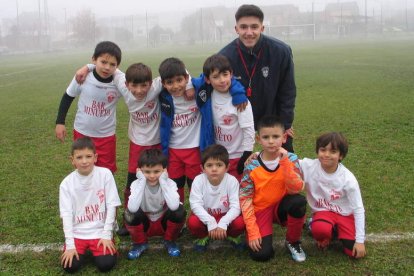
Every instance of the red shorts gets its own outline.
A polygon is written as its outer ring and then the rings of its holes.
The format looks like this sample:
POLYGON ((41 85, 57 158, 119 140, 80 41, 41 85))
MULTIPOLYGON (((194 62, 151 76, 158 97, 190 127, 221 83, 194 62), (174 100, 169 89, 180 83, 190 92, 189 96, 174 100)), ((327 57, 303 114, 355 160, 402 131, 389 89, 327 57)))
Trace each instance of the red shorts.
MULTIPOLYGON (((96 152, 98 156, 96 164, 98 166, 107 168, 113 172, 111 173, 115 173, 117 169, 116 164, 116 137, 117 136, 113 135, 108 137, 90 137, 94 143, 96 148, 96 152)), ((86 136, 73 129, 73 134, 74 140, 86 136)))
MULTIPOLYGON (((74 240, 77 253, 83 255, 86 253, 86 249, 91 251, 93 256, 110 255, 111 253, 107 248, 106 250, 106 254, 104 254, 103 250, 104 248, 101 244, 98 248, 98 243, 100 239, 89 239, 91 240, 79 239, 75 238, 74 240)), ((64 246, 64 251, 66 250, 66 246, 64 246)), ((118 253, 115 250, 114 254, 118 253)), ((112 241, 115 243, 113 239, 112 241)))
POLYGON ((277 216, 277 212, 279 204, 280 203, 273 205, 265 209, 261 210, 255 212, 256 222, 258 226, 261 236, 262 237, 267 236, 273 234, 273 223, 279 223, 279 220, 277 216))
POLYGON ((325 230, 328 234, 326 238, 332 238, 331 234, 334 226, 338 227, 337 228, 338 239, 355 240, 355 220, 353 215, 343 216, 337 213, 329 211, 321 211, 313 213, 312 220, 311 226, 312 232, 316 231, 320 232, 325 230), (323 229, 327 227, 329 228, 329 230, 323 229))
POLYGON ((197 175, 201 173, 201 157, 200 152, 198 147, 194 148, 186 149, 175 149, 169 148, 169 155, 168 172, 169 178, 175 179, 183 176, 187 176, 188 178, 193 180, 197 175))
POLYGON ((161 144, 152 145, 148 146, 141 146, 136 144, 131 141, 130 142, 129 152, 128 171, 130 173, 136 173, 137 166, 138 160, 139 157, 141 152, 146 149, 161 149, 161 144))
POLYGON ((229 162, 229 167, 228 172, 229 174, 235 176, 239 183, 241 180, 242 174, 238 174, 237 170, 237 166, 240 159, 241 158, 237 158, 233 159, 230 159, 229 162))

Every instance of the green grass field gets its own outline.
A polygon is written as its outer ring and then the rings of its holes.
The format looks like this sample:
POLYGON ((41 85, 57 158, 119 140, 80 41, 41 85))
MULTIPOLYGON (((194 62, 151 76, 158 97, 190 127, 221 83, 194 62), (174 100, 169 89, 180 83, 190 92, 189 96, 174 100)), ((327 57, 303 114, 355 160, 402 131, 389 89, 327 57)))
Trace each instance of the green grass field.
MULTIPOLYGON (((295 121, 295 151, 301 157, 315 157, 314 140, 322 131, 342 131, 349 138, 350 150, 344 163, 356 176, 359 181, 366 210, 366 232, 376 234, 396 234, 414 233, 413 211, 414 205, 413 180, 414 140, 414 39, 355 42, 336 41, 326 42, 291 42, 294 54, 298 90, 295 121)), ((60 182, 72 169, 69 159, 70 141, 76 103, 72 104, 67 118, 68 140, 62 145, 54 136, 55 118, 60 100, 76 69, 90 60, 91 52, 45 54, 14 56, 0 56, 0 126, 1 130, 0 141, 0 245, 59 243, 64 240, 58 209, 58 190, 60 182)), ((154 250, 136 262, 127 261, 122 250, 118 265, 112 274, 134 274, 140 271, 145 274, 241 274, 245 275, 304 274, 394 274, 405 275, 414 270, 413 238, 399 241, 395 240, 384 243, 367 242, 368 257, 357 261, 350 260, 336 249, 320 253, 311 242, 304 246, 309 258, 304 264, 295 264, 281 247, 277 248, 276 259, 264 264, 251 261, 246 252, 234 253, 227 247, 201 256, 185 249, 182 258, 171 260, 164 251, 154 250)), ((129 64, 140 61, 150 65, 156 76, 159 63, 166 57, 177 56, 183 60, 193 75, 198 75, 205 58, 221 47, 177 49, 153 49, 143 52, 125 51, 120 69, 125 70, 129 64)), ((30 274, 57 274, 61 272, 58 262, 59 251, 50 250, 42 253, 25 252, 0 254, 0 273, 17 275, 30 274)), ((117 148, 118 171, 116 177, 119 192, 122 196, 126 180, 128 153, 127 125, 129 116, 124 104, 118 105, 117 148)), ((85 273, 95 273, 94 266, 86 266, 85 273)), ((186 235, 177 242, 189 242, 192 238, 186 235)), ((284 237, 281 231, 276 239, 280 240, 284 237)), ((129 238, 121 238, 125 244, 129 238)))

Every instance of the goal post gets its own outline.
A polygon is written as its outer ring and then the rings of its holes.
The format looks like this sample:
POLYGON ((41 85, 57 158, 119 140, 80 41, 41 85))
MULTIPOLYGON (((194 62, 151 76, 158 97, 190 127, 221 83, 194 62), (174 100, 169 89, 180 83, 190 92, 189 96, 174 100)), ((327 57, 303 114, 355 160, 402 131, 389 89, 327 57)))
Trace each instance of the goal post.
POLYGON ((283 37, 288 40, 293 39, 308 39, 315 40, 316 38, 316 31, 315 24, 288 24, 286 25, 266 25, 265 28, 265 33, 275 37, 283 37))

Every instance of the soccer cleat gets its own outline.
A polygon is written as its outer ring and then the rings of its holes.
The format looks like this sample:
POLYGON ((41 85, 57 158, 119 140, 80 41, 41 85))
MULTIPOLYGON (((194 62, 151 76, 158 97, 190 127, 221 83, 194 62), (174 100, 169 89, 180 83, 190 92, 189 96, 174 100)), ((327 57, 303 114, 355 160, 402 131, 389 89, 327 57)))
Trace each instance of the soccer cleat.
POLYGON ((198 252, 205 252, 207 250, 207 246, 209 242, 209 238, 208 236, 204 238, 196 239, 194 242, 194 250, 198 252))
POLYGON ((164 240, 164 246, 167 250, 168 254, 172 257, 176 257, 180 256, 181 253, 179 247, 178 249, 178 245, 175 242, 166 240, 164 240))
POLYGON ((244 250, 246 247, 246 243, 242 240, 241 236, 234 237, 228 236, 227 235, 227 239, 233 247, 234 248, 238 250, 244 250))
POLYGON ((301 242, 299 241, 298 241, 294 243, 290 243, 287 241, 285 241, 285 245, 286 247, 290 252, 293 260, 297 262, 302 262, 306 260, 306 255, 301 246, 301 242))
POLYGON ((133 244, 133 245, 131 249, 128 253, 128 256, 127 256, 129 260, 133 260, 137 259, 141 256, 144 251, 148 249, 148 243, 140 243, 136 244, 133 244))

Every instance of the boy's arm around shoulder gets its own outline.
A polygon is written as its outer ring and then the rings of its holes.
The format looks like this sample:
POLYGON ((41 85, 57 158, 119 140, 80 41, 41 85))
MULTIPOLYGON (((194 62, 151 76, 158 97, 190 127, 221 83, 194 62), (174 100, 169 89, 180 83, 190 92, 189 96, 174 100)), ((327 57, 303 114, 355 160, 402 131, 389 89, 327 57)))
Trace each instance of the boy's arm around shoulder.
POLYGON ((129 212, 133 213, 137 212, 142 202, 142 201, 144 194, 144 189, 146 184, 146 180, 145 177, 141 171, 140 170, 136 173, 137 179, 131 183, 131 193, 129 197, 127 208, 128 208, 129 212))
POLYGON ((247 237, 249 241, 259 239, 261 236, 259 228, 256 222, 256 220, 253 202, 254 194, 254 182, 250 175, 253 170, 257 167, 257 162, 258 162, 255 156, 250 162, 250 163, 245 166, 241 182, 240 183, 239 197, 240 205, 241 210, 246 227, 247 237))
POLYGON ((280 161, 280 165, 283 170, 284 177, 285 179, 285 183, 288 194, 294 194, 298 193, 304 189, 304 185, 305 185, 301 174, 297 156, 292 153, 288 153, 282 157, 280 161))
POLYGON ((177 187, 175 182, 172 180, 168 178, 168 175, 165 168, 164 171, 161 175, 159 179, 160 186, 165 200, 167 205, 170 210, 175 211, 179 208, 180 200, 179 195, 177 191, 177 187))

